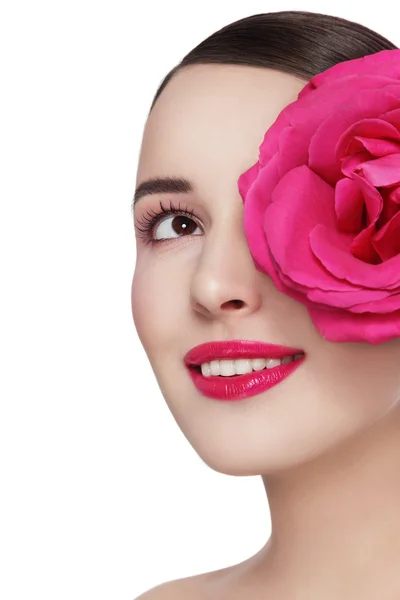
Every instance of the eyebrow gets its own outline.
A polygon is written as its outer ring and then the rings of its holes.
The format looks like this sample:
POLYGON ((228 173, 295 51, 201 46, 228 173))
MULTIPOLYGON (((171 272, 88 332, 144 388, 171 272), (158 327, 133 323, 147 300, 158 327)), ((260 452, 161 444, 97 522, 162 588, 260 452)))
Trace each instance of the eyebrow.
POLYGON ((156 178, 152 178, 144 181, 139 185, 135 191, 131 207, 132 211, 139 200, 146 195, 150 194, 173 193, 187 193, 193 191, 194 187, 190 181, 184 178, 178 177, 164 177, 162 178, 158 177, 156 178))

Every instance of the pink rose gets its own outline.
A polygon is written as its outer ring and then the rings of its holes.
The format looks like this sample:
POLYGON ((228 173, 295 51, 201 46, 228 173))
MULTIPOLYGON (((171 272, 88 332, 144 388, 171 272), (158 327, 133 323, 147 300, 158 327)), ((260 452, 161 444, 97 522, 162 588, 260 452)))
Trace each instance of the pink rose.
POLYGON ((238 185, 244 204, 244 230, 256 268, 269 275, 279 290, 305 305, 314 324, 324 338, 333 342, 356 341, 378 344, 400 336, 400 49, 383 51, 357 59, 340 63, 312 78, 298 95, 298 99, 284 108, 267 132, 259 149, 259 161, 239 177, 238 185))

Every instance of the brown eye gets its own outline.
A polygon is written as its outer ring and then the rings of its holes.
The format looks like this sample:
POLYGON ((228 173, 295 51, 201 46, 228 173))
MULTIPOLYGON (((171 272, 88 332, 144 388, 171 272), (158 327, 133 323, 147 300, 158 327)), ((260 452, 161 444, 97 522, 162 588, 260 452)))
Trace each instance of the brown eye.
POLYGON ((151 210, 142 216, 136 219, 135 228, 137 232, 137 236, 147 245, 157 244, 170 241, 175 238, 201 234, 203 233, 202 229, 197 225, 195 213, 186 207, 176 206, 171 200, 168 208, 163 206, 160 200, 160 211, 151 210), (159 229, 162 237, 156 238, 154 232, 159 229), (168 232, 168 226, 172 227, 168 232), (198 228, 199 232, 195 233, 198 228))
POLYGON ((197 228, 201 234, 201 230, 195 221, 189 217, 182 215, 174 215, 176 216, 169 217, 163 220, 154 227, 154 237, 157 239, 167 239, 173 237, 180 237, 195 234, 197 228))

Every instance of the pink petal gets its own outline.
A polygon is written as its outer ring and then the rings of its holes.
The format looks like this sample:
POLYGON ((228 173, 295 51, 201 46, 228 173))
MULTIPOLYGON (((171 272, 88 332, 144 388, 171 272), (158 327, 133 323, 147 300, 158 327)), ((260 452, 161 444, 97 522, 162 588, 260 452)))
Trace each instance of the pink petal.
POLYGON ((390 200, 395 203, 400 204, 400 187, 396 187, 390 192, 389 197, 390 200))
POLYGON ((383 200, 380 194, 371 183, 365 179, 357 174, 358 173, 353 173, 352 178, 354 182, 359 188, 363 195, 366 208, 368 221, 375 224, 380 216, 383 206, 383 200))
MULTIPOLYGON (((345 113, 347 109, 347 104, 356 101, 361 116, 366 117, 363 102, 374 104, 369 109, 375 118, 377 109, 374 99, 378 93, 384 93, 384 100, 380 100, 379 111, 388 110, 398 106, 398 101, 395 95, 387 90, 392 90, 391 79, 376 75, 369 75, 362 78, 353 76, 333 81, 327 86, 323 86, 314 92, 312 96, 292 102, 283 109, 276 120, 265 134, 264 139, 260 147, 260 163, 263 167, 276 152, 280 136, 289 123, 298 134, 303 151, 308 149, 311 139, 322 122, 337 114, 339 108, 345 113), (367 95, 365 102, 359 99, 360 93, 364 91, 367 95), (374 95, 371 100, 368 93, 374 95)), ((354 123, 355 116, 353 111, 352 119, 346 122, 346 127, 354 123)), ((398 85, 397 94, 400 99, 400 87, 398 85)), ((322 149, 325 143, 322 138, 322 149)))
POLYGON ((365 149, 374 157, 380 157, 396 153, 400 153, 400 143, 399 143, 385 139, 373 139, 359 136, 355 136, 348 146, 348 154, 352 153, 359 152, 365 149))
POLYGON ((400 154, 392 154, 387 156, 364 162, 356 168, 356 172, 359 171, 371 185, 376 187, 385 186, 389 186, 400 183, 400 154))
POLYGON ((400 187, 392 187, 380 188, 380 193, 383 200, 383 207, 379 218, 376 224, 376 229, 381 229, 387 222, 391 220, 394 215, 400 210, 400 187))
POLYGON ((372 237, 376 229, 376 224, 381 214, 383 206, 383 199, 377 190, 366 180, 354 173, 353 176, 353 182, 359 189, 362 194, 366 209, 367 222, 361 232, 355 237, 350 246, 350 251, 353 256, 365 262, 372 264, 379 264, 381 260, 372 243, 372 237))
POLYGON ((362 163, 368 160, 371 158, 370 154, 366 151, 362 151, 357 154, 350 155, 346 158, 342 160, 341 165, 341 170, 343 174, 347 177, 351 179, 357 168, 362 163))
POLYGON ((400 309, 400 288, 397 288, 395 291, 388 295, 388 297, 381 300, 374 300, 373 298, 369 298, 369 294, 365 295, 369 301, 354 305, 350 309, 353 313, 361 314, 367 312, 375 312, 376 314, 380 314, 389 313, 400 309))
MULTIPOLYGON (((323 223, 327 229, 336 228, 336 216, 334 208, 334 190, 305 165, 296 168, 286 174, 279 182, 273 191, 271 203, 265 212, 263 225, 270 252, 284 274, 297 284, 308 286, 312 288, 333 289, 339 290, 346 289, 346 284, 334 277, 325 270, 310 248, 309 236, 318 224, 323 223)), ((349 242, 354 238, 351 234, 340 234, 348 238, 349 242)), ((252 250, 251 239, 250 250, 252 250)))
POLYGON ((335 209, 337 217, 337 225, 341 231, 349 233, 358 233, 362 227, 363 210, 365 205, 364 198, 359 186, 351 178, 343 178, 337 182, 335 189, 335 209))
MULTIPOLYGON (((359 135, 362 139, 368 138, 373 138, 373 140, 377 142, 386 141, 379 138, 384 138, 396 140, 400 140, 400 133, 396 127, 381 118, 365 118, 350 126, 339 138, 335 150, 335 156, 336 160, 340 160, 349 154, 353 153, 354 149, 348 147, 352 142, 353 138, 359 139, 359 135)), ((371 152, 368 146, 367 151, 371 152)))
POLYGON ((245 201, 245 198, 248 193, 249 189, 256 179, 259 173, 260 169, 259 163, 257 162, 251 167, 246 171, 240 175, 237 183, 238 185, 239 192, 241 196, 243 201, 245 201))
POLYGON ((262 142, 259 148, 259 162, 261 167, 264 167, 278 151, 279 139, 286 127, 290 127, 290 113, 293 102, 284 108, 278 115, 276 119, 266 131, 262 142))
POLYGON ((332 307, 351 310, 355 307, 360 308, 359 312, 368 312, 365 308, 364 303, 368 300, 369 304, 374 303, 374 307, 378 305, 378 301, 382 307, 383 305, 382 301, 387 299, 396 297, 396 309, 400 309, 400 295, 392 296, 392 292, 383 290, 355 289, 348 288, 345 292, 314 290, 308 294, 308 298, 315 302, 328 305, 332 307), (361 311, 361 306, 363 307, 361 311))
POLYGON ((329 341, 336 342, 366 342, 374 345, 384 343, 400 336, 400 310, 387 314, 383 314, 365 313, 356 315, 351 312, 343 310, 337 310, 333 311, 321 310, 313 307, 307 308, 311 319, 323 338, 329 341))
POLYGON ((306 96, 312 91, 331 80, 336 80, 343 77, 354 74, 360 78, 367 74, 378 72, 391 78, 395 79, 400 79, 400 49, 394 49, 392 50, 384 50, 363 57, 345 61, 336 64, 322 72, 314 76, 306 85, 300 93, 299 97, 306 96))
POLYGON ((398 108, 391 111, 385 113, 381 115, 381 118, 385 120, 393 125, 400 131, 400 108, 398 108))
POLYGON ((351 241, 346 239, 336 231, 322 224, 315 227, 310 236, 310 246, 314 255, 334 278, 345 281, 354 286, 366 286, 370 289, 378 289, 391 290, 400 288, 400 255, 379 264, 370 264, 356 258, 350 253, 350 248, 351 241))
POLYGON ((302 132, 291 126, 286 128, 283 130, 279 139, 278 162, 278 168, 280 177, 282 177, 290 170, 301 165, 307 164, 308 158, 308 148, 306 144, 304 144, 304 138, 302 132))
POLYGON ((371 223, 355 237, 350 246, 350 253, 356 258, 362 261, 373 265, 381 263, 381 259, 374 247, 372 243, 372 237, 375 231, 375 223, 371 223))
POLYGON ((274 157, 267 166, 260 170, 258 176, 249 189, 244 199, 244 209, 243 218, 244 230, 252 257, 259 269, 272 276, 274 270, 269 257, 269 251, 263 227, 263 221, 266 210, 271 201, 271 193, 279 179, 277 168, 277 157, 274 157))
POLYGON ((385 261, 393 257, 400 255, 400 210, 396 215, 379 230, 373 237, 372 244, 380 256, 381 260, 385 261))
POLYGON ((364 119, 378 116, 382 111, 386 111, 399 104, 400 94, 400 85, 399 87, 399 99, 395 98, 384 89, 358 90, 354 98, 332 111, 329 117, 322 121, 311 140, 309 150, 309 166, 325 180, 333 186, 341 176, 341 165, 340 160, 336 153, 336 147, 342 136, 346 134, 348 129, 354 127, 355 122, 360 122, 364 119))

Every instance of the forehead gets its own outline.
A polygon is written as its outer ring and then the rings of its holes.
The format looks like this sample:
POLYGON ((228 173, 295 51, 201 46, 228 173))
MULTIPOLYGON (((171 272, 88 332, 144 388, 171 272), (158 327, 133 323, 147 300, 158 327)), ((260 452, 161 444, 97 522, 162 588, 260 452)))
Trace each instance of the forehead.
POLYGON ((177 72, 163 90, 147 120, 144 130, 137 176, 138 183, 148 178, 164 175, 180 175, 200 181, 207 173, 208 181, 224 174, 234 178, 257 161, 259 148, 265 132, 285 106, 296 99, 307 80, 272 69, 234 65, 192 65, 177 72))

